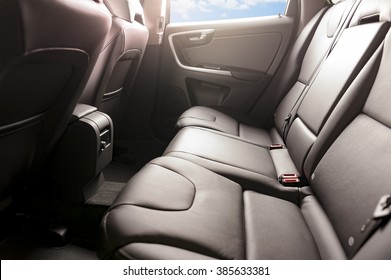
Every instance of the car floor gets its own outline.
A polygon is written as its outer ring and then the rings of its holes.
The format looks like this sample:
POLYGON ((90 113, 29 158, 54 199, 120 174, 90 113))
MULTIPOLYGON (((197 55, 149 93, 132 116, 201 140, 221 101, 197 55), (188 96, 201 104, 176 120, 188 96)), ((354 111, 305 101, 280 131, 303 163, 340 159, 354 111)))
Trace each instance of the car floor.
POLYGON ((164 146, 149 143, 136 145, 130 149, 116 149, 113 160, 103 171, 104 181, 95 194, 84 203, 62 201, 61 199, 42 197, 41 193, 34 192, 27 194, 9 210, 2 213, 0 219, 7 228, 0 233, 0 259, 7 260, 66 260, 70 259, 79 260, 97 260, 96 249, 96 244, 101 217, 113 202, 126 183, 146 162, 162 153, 164 146))
POLYGON ((113 161, 103 170, 104 180, 102 185, 94 195, 89 198, 86 202, 86 204, 94 205, 98 205, 109 206, 113 203, 115 199, 126 183, 136 172, 136 171, 126 164, 121 163, 119 162, 113 161))
POLYGON ((0 259, 5 260, 98 260, 95 250, 86 248, 84 245, 80 245, 75 241, 62 247, 49 247, 45 245, 34 242, 24 238, 18 237, 11 237, 3 241, 0 245, 0 259))

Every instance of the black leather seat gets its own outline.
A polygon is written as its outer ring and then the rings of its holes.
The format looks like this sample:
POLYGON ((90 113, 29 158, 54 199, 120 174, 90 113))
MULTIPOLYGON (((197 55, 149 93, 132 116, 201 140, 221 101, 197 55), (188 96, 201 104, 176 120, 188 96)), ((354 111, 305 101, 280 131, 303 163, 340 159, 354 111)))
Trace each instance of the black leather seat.
MULTIPOLYGON (((391 153, 388 143, 391 136, 390 101, 391 83, 389 78, 391 59, 390 2, 385 0, 363 0, 351 20, 351 25, 341 37, 333 52, 321 67, 329 72, 333 67, 336 71, 345 68, 335 59, 344 53, 347 60, 354 57, 361 48, 369 45, 371 50, 363 56, 357 69, 350 69, 349 82, 342 86, 343 97, 325 101, 327 116, 321 116, 322 130, 311 148, 313 152, 303 159, 303 175, 309 183, 300 187, 281 187, 276 193, 267 193, 267 182, 254 184, 250 191, 246 182, 238 184, 201 166, 181 158, 166 156, 153 160, 132 178, 103 218, 102 225, 100 257, 107 258, 149 259, 360 259, 391 259, 391 226, 390 222, 391 197, 388 179, 388 170, 391 163, 391 153), (349 40, 363 44, 350 49, 349 40), (375 209, 388 210, 381 216, 377 216, 375 209)), ((303 122, 311 131, 320 118, 316 116, 303 122)), ((317 84, 328 83, 330 77, 319 72, 317 84)), ((325 100, 323 95, 312 95, 308 93, 313 102, 321 103, 325 100)), ((306 130, 298 129, 293 136, 307 136, 306 130)), ((251 166, 257 153, 248 158, 247 164, 251 166)), ((300 152, 300 145, 293 148, 293 153, 300 152)), ((234 145, 226 153, 237 152, 234 145)), ((305 113, 299 113, 297 119, 304 118, 305 113)), ((335 85, 339 84, 339 77, 334 77, 335 85)), ((219 149, 218 141, 214 138, 215 148, 219 149)), ((222 137, 233 138, 225 134, 218 134, 222 137)), ((214 134, 209 134, 212 140, 214 134)))
POLYGON ((96 65, 79 101, 79 102, 91 105, 108 114, 113 121, 116 132, 119 128, 119 123, 121 107, 121 103, 126 102, 129 97, 132 86, 135 79, 144 54, 149 35, 148 29, 146 28, 143 10, 139 0, 104 0, 103 2, 112 15, 112 26, 96 65))
MULTIPOLYGON (((269 140, 264 134, 258 138, 254 132, 254 139, 247 139, 201 127, 192 126, 181 129, 167 148, 164 155, 174 156, 189 160, 225 176, 229 177, 240 183, 244 182, 255 187, 260 183, 274 188, 274 182, 286 174, 294 174, 305 179, 303 175, 303 167, 307 157, 317 158, 321 157, 327 146, 322 150, 312 150, 311 147, 318 142, 325 144, 325 138, 322 130, 328 122, 328 118, 338 102, 343 99, 349 98, 357 93, 348 89, 358 83, 356 77, 371 58, 383 40, 389 28, 390 24, 386 18, 365 24, 360 22, 353 18, 341 20, 340 3, 327 12, 318 27, 304 58, 299 79, 277 109, 276 115, 277 125, 269 131, 258 129, 268 135, 269 140), (336 43, 328 37, 334 22, 346 22, 346 26, 336 38, 336 43), (329 42, 333 47, 322 61, 324 53, 317 48, 319 42, 329 42), (302 82, 305 76, 315 76, 307 87, 302 82), (285 117, 292 113, 291 121, 286 125, 285 133, 283 127, 285 117), (320 66, 314 69, 313 57, 321 62, 320 66), (276 149, 268 147, 274 143, 284 146, 276 149)), ((372 11, 364 12, 364 6, 360 6, 356 12, 368 17, 372 11)), ((344 121, 342 117, 335 128, 343 127, 344 121)), ((307 160, 306 164, 312 165, 307 160)), ((345 110, 351 110, 348 106, 345 110)), ((251 130, 248 126, 246 131, 251 130)))
POLYGON ((53 0, 49 1, 41 0, 34 1, 26 0, 0 0, 0 36, 2 40, 0 47, 0 94, 1 98, 0 109, 0 171, 0 209, 8 204, 12 186, 22 180, 24 175, 37 169, 43 162, 64 130, 68 122, 80 96, 83 83, 95 62, 111 24, 110 16, 101 9, 98 4, 91 0, 53 0))
MULTIPOLYGON (((218 131, 225 133, 256 144, 265 146, 275 143, 282 143, 284 135, 287 131, 283 131, 285 120, 301 95, 307 91, 322 63, 329 54, 341 32, 349 23, 349 12, 353 12, 356 6, 359 1, 351 0, 347 0, 335 5, 327 11, 319 25, 310 22, 301 33, 293 47, 285 60, 285 64, 280 69, 263 95, 268 96, 271 101, 267 106, 276 107, 275 113, 272 125, 268 124, 268 120, 259 119, 257 112, 259 108, 266 105, 256 104, 250 113, 246 114, 223 108, 210 108, 202 106, 196 106, 185 111, 179 118, 177 124, 179 128, 196 126, 218 131), (314 36, 309 44, 302 43, 306 39, 310 38, 314 36), (311 29, 316 27, 315 34, 311 35, 311 29), (264 127, 258 124, 266 124, 264 127)), ((311 21, 317 21, 317 16, 311 21)))

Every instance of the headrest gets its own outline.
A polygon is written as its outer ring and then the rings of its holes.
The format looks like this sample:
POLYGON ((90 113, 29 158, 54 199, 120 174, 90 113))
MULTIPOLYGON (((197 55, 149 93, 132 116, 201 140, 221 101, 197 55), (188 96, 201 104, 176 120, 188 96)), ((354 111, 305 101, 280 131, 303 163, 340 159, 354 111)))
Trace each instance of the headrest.
POLYGON ((134 22, 136 21, 143 25, 145 24, 143 7, 141 5, 139 0, 103 0, 112 15, 123 19, 130 22, 134 22))
POLYGON ((132 21, 136 21, 143 25, 145 25, 144 11, 142 6, 139 0, 128 0, 130 11, 132 21))
POLYGON ((391 22, 391 0, 362 0, 355 13, 351 21, 350 26, 354 26, 367 23, 374 22, 391 22))

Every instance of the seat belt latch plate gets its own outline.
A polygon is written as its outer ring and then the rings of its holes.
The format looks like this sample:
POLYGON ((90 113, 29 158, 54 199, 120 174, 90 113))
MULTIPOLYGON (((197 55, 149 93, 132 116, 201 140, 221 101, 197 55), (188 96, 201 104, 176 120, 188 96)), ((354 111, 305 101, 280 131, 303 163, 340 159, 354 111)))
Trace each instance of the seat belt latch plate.
POLYGON ((283 149, 285 148, 284 144, 272 144, 268 146, 269 151, 270 150, 283 149))
POLYGON ((391 215, 391 195, 389 194, 381 197, 376 207, 374 212, 373 217, 375 219, 383 218, 391 215))

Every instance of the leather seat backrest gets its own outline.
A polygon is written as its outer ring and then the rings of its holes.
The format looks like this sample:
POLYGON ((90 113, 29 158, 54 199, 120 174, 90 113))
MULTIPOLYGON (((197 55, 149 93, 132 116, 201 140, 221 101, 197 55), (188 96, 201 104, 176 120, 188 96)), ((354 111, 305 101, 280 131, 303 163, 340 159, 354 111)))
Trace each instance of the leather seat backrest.
POLYGON ((101 111, 106 113, 112 118, 115 128, 118 129, 120 107, 120 103, 125 101, 129 93, 138 71, 139 66, 146 47, 149 35, 148 30, 144 24, 144 19, 143 10, 139 0, 104 0, 105 5, 112 15, 112 27, 106 41, 94 71, 83 92, 80 102, 95 106, 101 111))
MULTIPOLYGON (((357 82, 357 77, 379 47, 390 27, 390 23, 386 12, 380 12, 373 14, 371 9, 367 9, 367 2, 378 2, 376 1, 367 0, 361 2, 347 28, 343 30, 340 37, 320 69, 307 92, 302 95, 302 99, 299 103, 297 113, 291 126, 289 127, 286 139, 286 145, 290 150, 290 154, 295 163, 298 168, 302 168, 305 161, 314 143, 318 141, 319 136, 328 120, 330 115, 343 97, 352 93, 348 90, 354 81, 357 82), (357 20, 357 14, 360 14, 365 20, 357 20)), ((344 118, 341 113, 341 119, 335 127, 342 123, 344 118)), ((321 157, 321 155, 316 155, 316 157, 321 157)))
POLYGON ((98 4, 91 0, 0 0, 0 36, 2 40, 0 47, 0 158, 0 209, 2 199, 8 197, 11 187, 28 172, 38 169, 65 129, 81 93, 82 84, 86 82, 86 77, 95 61, 111 25, 110 16, 101 9, 98 4))

